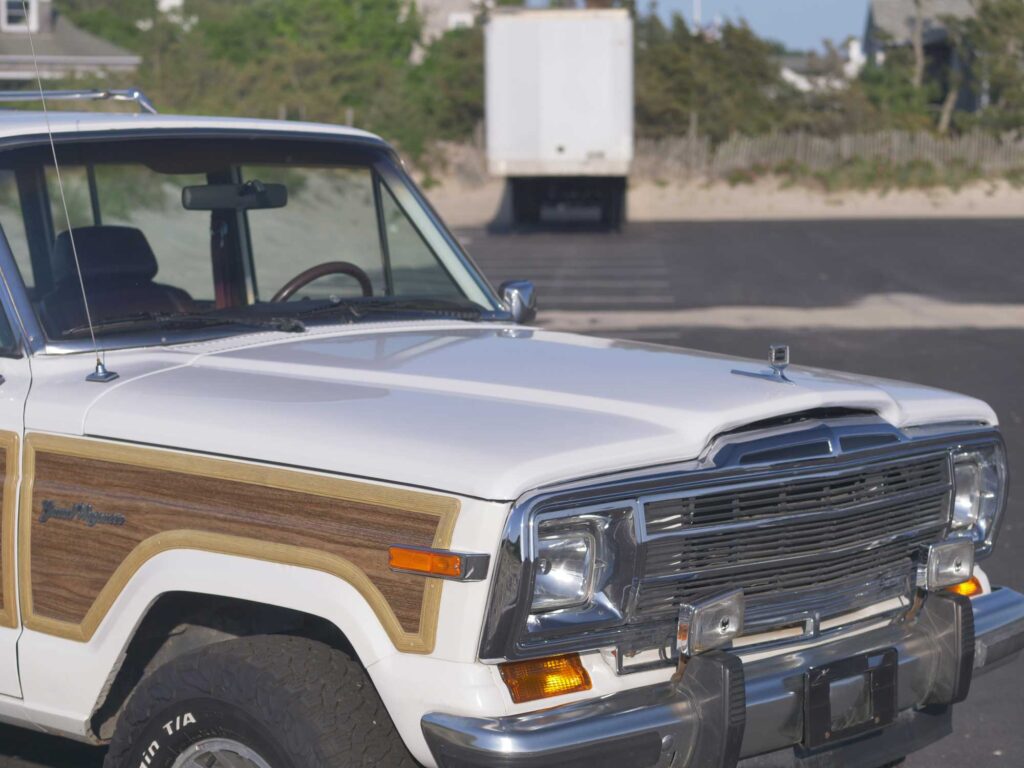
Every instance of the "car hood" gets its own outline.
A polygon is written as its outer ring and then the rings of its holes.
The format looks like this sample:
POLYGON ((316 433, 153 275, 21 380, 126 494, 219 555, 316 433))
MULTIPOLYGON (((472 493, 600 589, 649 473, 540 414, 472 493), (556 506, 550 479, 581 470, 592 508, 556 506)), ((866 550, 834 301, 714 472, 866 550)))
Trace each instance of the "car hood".
POLYGON ((765 419, 824 407, 868 408, 896 426, 963 420, 995 423, 995 414, 981 401, 926 387, 797 367, 787 370, 791 384, 737 373, 765 371, 767 364, 694 351, 520 328, 462 323, 400 324, 342 330, 316 329, 300 336, 280 334, 242 337, 146 353, 152 364, 134 365, 128 351, 109 361, 122 367, 123 380, 107 386, 87 408, 82 430, 89 435, 277 463, 436 489, 485 499, 512 500, 531 489, 560 481, 694 458, 717 433, 765 419))

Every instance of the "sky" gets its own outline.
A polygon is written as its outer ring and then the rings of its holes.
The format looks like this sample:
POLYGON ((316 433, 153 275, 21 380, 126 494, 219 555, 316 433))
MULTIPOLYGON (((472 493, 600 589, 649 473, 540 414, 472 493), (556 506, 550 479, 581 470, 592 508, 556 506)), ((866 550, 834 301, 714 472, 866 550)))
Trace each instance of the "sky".
MULTIPOLYGON (((758 35, 783 42, 788 47, 796 50, 819 49, 823 39, 828 38, 840 43, 849 35, 862 36, 867 16, 867 0, 701 0, 703 21, 708 24, 718 15, 732 19, 745 18, 758 35)), ((675 12, 681 12, 690 22, 694 0, 660 0, 657 4, 660 13, 666 17, 675 12)), ((640 0, 638 5, 642 10, 646 5, 645 0, 640 0)))

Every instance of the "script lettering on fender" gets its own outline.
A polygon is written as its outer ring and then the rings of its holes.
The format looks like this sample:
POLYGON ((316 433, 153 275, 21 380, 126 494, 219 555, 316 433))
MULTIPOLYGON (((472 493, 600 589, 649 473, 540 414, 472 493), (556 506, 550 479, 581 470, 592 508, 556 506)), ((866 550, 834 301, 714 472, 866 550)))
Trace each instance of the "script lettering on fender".
POLYGON ((54 501, 44 500, 42 504, 42 511, 38 521, 43 524, 52 519, 81 522, 90 527, 101 525, 123 526, 127 523, 124 515, 98 512, 90 504, 80 503, 73 504, 68 507, 60 507, 54 501))

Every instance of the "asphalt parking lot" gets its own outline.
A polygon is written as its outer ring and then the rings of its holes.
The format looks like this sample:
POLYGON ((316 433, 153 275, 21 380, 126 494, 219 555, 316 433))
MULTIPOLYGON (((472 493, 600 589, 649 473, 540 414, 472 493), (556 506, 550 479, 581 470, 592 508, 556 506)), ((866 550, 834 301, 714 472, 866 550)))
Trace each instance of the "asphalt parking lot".
MULTIPOLYGON (((621 236, 580 232, 540 232, 493 237, 481 232, 460 232, 474 258, 495 283, 516 277, 535 279, 542 309, 555 309, 560 320, 628 311, 647 327, 635 329, 620 327, 605 335, 764 359, 771 343, 789 343, 794 363, 920 382, 977 396, 989 402, 1000 416, 1011 459, 1011 477, 1024 478, 1024 326, 1013 306, 1024 304, 1024 220, 964 221, 900 221, 694 223, 630 225, 621 236), (659 327, 659 317, 672 322, 675 310, 757 306, 765 318, 777 317, 774 308, 798 308, 808 321, 787 317, 784 328, 738 323, 721 314, 695 312, 684 327, 659 327), (866 298, 910 294, 930 301, 917 318, 916 303, 903 301, 909 312, 892 312, 892 328, 884 311, 865 317, 834 312, 835 308, 855 307, 866 298)), ((1024 765, 1024 659, 977 680, 969 700, 955 711, 955 734, 907 761, 908 768, 955 765, 989 768, 1024 765)), ((983 565, 994 581, 1024 591, 1024 485, 1018 483, 1012 494, 997 553, 983 565)))
MULTIPOLYGON (((1013 476, 1024 478, 1024 324, 1011 305, 1024 304, 1024 221, 893 221, 696 223, 630 225, 621 235, 572 230, 495 235, 479 230, 460 231, 458 235, 494 283, 517 276, 537 282, 542 308, 559 311, 560 322, 619 311, 613 336, 765 359, 769 343, 789 343, 796 363, 917 381, 972 394, 990 402, 1000 415, 1011 456, 1013 476), (929 299, 927 306, 902 299, 881 304, 892 312, 858 308, 866 297, 907 297, 929 299), (758 323, 758 318, 777 318, 772 308, 797 308, 808 319, 787 315, 779 328, 758 323), (723 314, 711 309, 755 307, 757 312, 723 314), (675 323, 677 310, 704 310, 675 323), (628 317, 640 318, 642 327, 626 328, 628 317)), ((955 710, 955 735, 908 760, 908 766, 961 765, 986 768, 1024 766, 1024 663, 1020 660, 976 681, 970 700, 955 710)), ((8 728, 0 728, 0 768, 35 766, 51 768, 99 768, 103 752, 8 728)), ((1024 591, 1024 485, 1012 495, 998 553, 983 565, 994 581, 1024 591)))

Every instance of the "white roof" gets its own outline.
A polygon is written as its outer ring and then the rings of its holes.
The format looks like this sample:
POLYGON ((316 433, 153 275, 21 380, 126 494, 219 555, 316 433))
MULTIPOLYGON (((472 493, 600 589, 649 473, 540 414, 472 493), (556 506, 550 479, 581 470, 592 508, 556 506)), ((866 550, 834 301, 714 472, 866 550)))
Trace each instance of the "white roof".
MULTIPOLYGON (((327 124, 243 118, 119 113, 82 113, 63 111, 51 111, 48 116, 53 134, 64 134, 78 132, 116 131, 146 129, 179 129, 192 128, 221 130, 267 131, 367 138, 382 141, 378 136, 355 128, 327 124)), ((46 134, 46 120, 43 111, 0 110, 0 138, 41 134, 46 134)))

